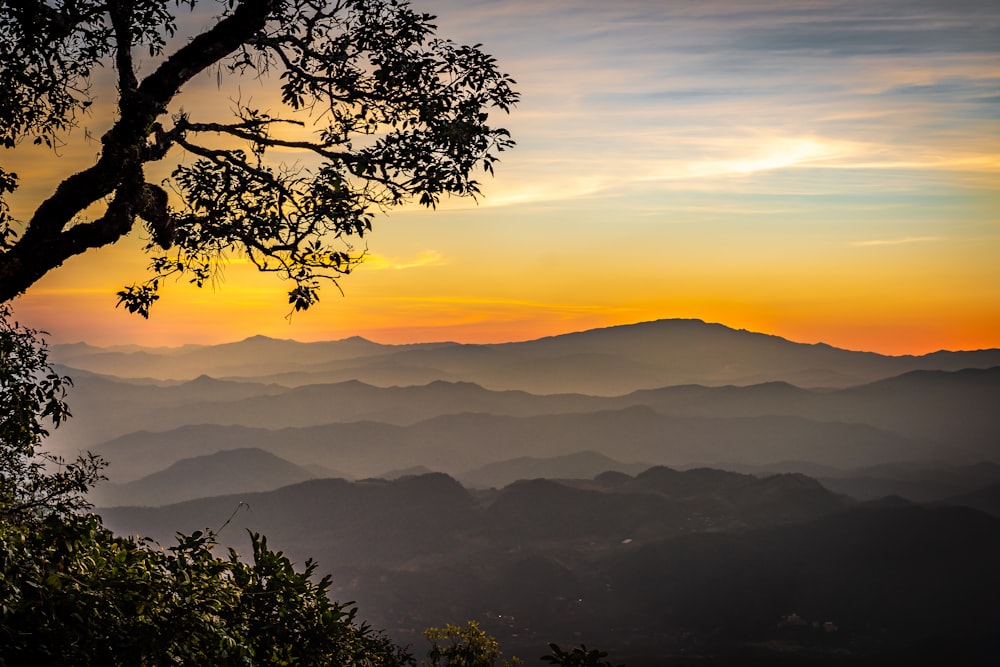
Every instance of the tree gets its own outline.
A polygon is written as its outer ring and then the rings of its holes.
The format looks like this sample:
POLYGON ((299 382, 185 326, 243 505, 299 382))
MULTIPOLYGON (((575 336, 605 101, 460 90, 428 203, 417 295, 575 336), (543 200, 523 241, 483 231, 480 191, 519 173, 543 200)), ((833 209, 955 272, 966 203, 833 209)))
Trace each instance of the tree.
POLYGON ((251 533, 252 552, 248 560, 231 550, 226 558, 214 555, 215 535, 209 531, 178 536, 177 544, 166 549, 142 539, 113 536, 97 515, 87 513, 86 492, 99 476, 101 461, 87 454, 69 466, 39 450, 50 423, 57 426, 70 415, 64 399, 67 379, 54 372, 48 362, 46 347, 38 332, 12 322, 8 307, 0 306, 0 617, 0 667, 20 665, 367 665, 373 667, 414 666, 411 655, 356 618, 356 608, 329 599, 330 577, 316 578, 316 564, 310 560, 298 571, 285 555, 268 547, 266 538, 251 533))
POLYGON ((581 645, 570 650, 563 649, 555 643, 549 643, 551 653, 541 657, 541 660, 557 667, 615 667, 611 662, 606 660, 608 653, 597 649, 587 649, 586 645, 581 645))
MULTIPOLYGON (((115 536, 105 528, 99 516, 87 513, 86 492, 99 476, 101 461, 89 455, 68 466, 39 450, 50 422, 56 427, 70 415, 64 399, 67 379, 54 372, 48 361, 46 347, 38 332, 12 322, 8 307, 0 306, 0 619, 0 667, 44 664, 101 665, 280 665, 417 667, 412 654, 357 619, 353 604, 330 600, 330 576, 316 578, 317 564, 308 560, 300 571, 283 553, 270 549, 264 536, 251 532, 251 554, 247 560, 231 549, 225 558, 214 554, 216 534, 208 530, 177 536, 177 544, 165 549, 145 539, 115 536)), ((423 665, 433 667, 512 667, 521 661, 503 659, 497 641, 471 621, 464 627, 429 628, 424 634, 431 644, 423 665)), ((542 659, 558 665, 609 667, 605 653, 583 647, 567 652, 552 644, 553 655, 542 659)))
POLYGON ((0 520, 0 659, 0 666, 29 665, 289 665, 398 667, 415 665, 411 656, 383 635, 355 619, 356 608, 330 600, 328 576, 315 581, 315 564, 309 563, 299 572, 281 552, 272 551, 261 536, 252 534, 253 560, 246 561, 233 551, 228 557, 215 556, 213 535, 200 532, 178 538, 178 543, 166 550, 141 540, 113 536, 95 515, 49 516, 25 526, 0 520))
POLYGON ((9 149, 28 141, 55 152, 84 115, 93 112, 95 73, 109 63, 115 69, 117 92, 114 114, 100 140, 100 154, 91 166, 63 180, 26 221, 14 220, 3 198, 18 189, 18 175, 0 168, 0 303, 10 300, 72 256, 113 243, 141 225, 148 237, 152 277, 119 291, 119 304, 146 317, 165 277, 185 277, 198 286, 211 278, 223 257, 240 254, 259 268, 293 281, 288 300, 296 310, 316 303, 321 280, 337 281, 362 259, 351 243, 371 229, 373 214, 412 200, 433 208, 444 195, 477 196, 476 169, 491 172, 500 152, 513 145, 507 130, 489 124, 490 109, 508 110, 518 99, 511 80, 479 46, 462 46, 434 36, 433 16, 413 11, 405 0, 219 0, 212 27, 185 39, 178 32, 180 11, 204 12, 209 3, 196 0, 7 0, 0 4, 0 142, 9 149), (180 106, 192 77, 207 71, 231 77, 258 77, 281 93, 277 110, 259 108, 249 100, 231 99, 232 114, 225 119, 199 118, 180 106), (146 180, 154 165, 168 160, 178 164, 160 184, 146 180), (295 150, 301 159, 293 165, 274 160, 275 152, 295 150))
POLYGON ((488 125, 491 108, 507 111, 518 100, 511 81, 482 50, 434 37, 433 16, 415 12, 402 0, 92 0, 4 0, 0 5, 0 145, 57 152, 96 100, 95 73, 109 64, 116 75, 116 99, 93 164, 60 182, 25 221, 13 219, 7 198, 20 186, 18 175, 0 166, 0 582, 0 667, 25 664, 134 665, 213 664, 414 665, 410 654, 355 618, 355 608, 329 599, 329 577, 318 578, 312 561, 300 571, 260 535, 251 535, 252 559, 215 556, 213 532, 183 535, 167 550, 145 540, 113 536, 89 510, 85 492, 100 478, 101 460, 88 454, 69 464, 41 450, 48 429, 70 416, 65 397, 70 380, 52 370, 41 335, 14 322, 8 302, 72 256, 115 242, 139 227, 145 230, 153 277, 119 292, 120 304, 147 317, 163 278, 185 276, 199 286, 211 277, 221 259, 235 252, 293 282, 288 301, 298 310, 316 303, 321 279, 336 281, 361 260, 350 244, 370 230, 374 213, 412 200, 433 208, 444 195, 477 196, 476 169, 491 172, 500 152, 514 144, 505 129, 488 125), (258 77, 281 93, 278 111, 231 99, 231 118, 196 117, 179 106, 193 77, 208 70, 231 77, 258 77), (179 11, 202 12, 207 4, 219 11, 204 32, 186 37, 178 33, 179 11), (301 160, 289 166, 273 158, 275 151, 298 151, 301 160), (164 180, 152 182, 157 163, 177 163, 164 180))
POLYGON ((61 458, 41 451, 42 439, 48 435, 47 422, 57 427, 71 415, 65 399, 70 380, 54 371, 48 362, 46 346, 36 330, 23 327, 13 320, 8 305, 0 305, 0 520, 11 520, 23 523, 29 519, 51 514, 63 516, 89 507, 83 495, 101 476, 102 459, 87 453, 68 464, 61 458))
POLYGON ((522 661, 515 657, 509 660, 503 658, 498 642, 479 627, 478 622, 470 621, 464 627, 448 624, 442 628, 434 627, 428 628, 423 634, 431 645, 428 651, 427 658, 422 664, 426 667, 496 667, 499 660, 500 667, 516 667, 522 661))

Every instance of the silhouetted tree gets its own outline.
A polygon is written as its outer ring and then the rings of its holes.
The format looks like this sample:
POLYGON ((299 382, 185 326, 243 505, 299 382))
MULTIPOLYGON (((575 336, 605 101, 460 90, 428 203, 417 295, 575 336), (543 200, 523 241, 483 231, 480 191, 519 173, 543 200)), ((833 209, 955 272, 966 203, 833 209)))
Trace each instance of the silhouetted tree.
POLYGON ((0 5, 0 144, 9 149, 29 140, 56 153, 83 115, 95 113, 94 73, 111 64, 116 74, 117 101, 90 122, 105 128, 95 163, 58 184, 27 221, 14 220, 2 198, 18 188, 18 175, 0 168, 0 302, 7 302, 72 256, 113 243, 132 231, 140 220, 148 235, 152 278, 119 291, 119 304, 146 317, 164 277, 184 276, 199 286, 212 277, 220 258, 234 254, 294 282, 288 301, 298 310, 314 304, 321 279, 338 280, 360 260, 350 241, 370 231, 374 212, 412 201, 434 207, 443 195, 477 196, 476 168, 491 172, 499 153, 513 144, 506 130, 489 124, 490 109, 508 110, 518 100, 511 81, 478 46, 464 46, 434 36, 433 16, 413 11, 405 0, 227 0, 214 3, 191 0, 7 0, 0 5), (214 71, 220 76, 255 77, 275 87, 276 109, 258 107, 249 99, 219 100, 233 112, 224 117, 202 117, 182 107, 184 90, 196 75, 214 71), (202 33, 180 34, 180 11, 216 14, 202 33), (147 166, 183 159, 162 184, 147 181, 147 166), (301 159, 291 166, 274 159, 274 152, 296 150, 301 159))
POLYGON ((85 493, 100 475, 101 460, 87 455, 68 465, 40 451, 49 423, 58 426, 69 414, 64 398, 67 379, 56 374, 48 363, 46 347, 37 332, 14 323, 5 305, 0 310, 0 621, 0 667, 19 665, 368 665, 375 667, 415 664, 410 654, 355 618, 356 608, 329 599, 330 578, 316 578, 316 564, 308 560, 300 571, 282 553, 270 549, 264 537, 251 533, 252 552, 246 560, 232 550, 225 558, 214 554, 215 536, 210 531, 178 536, 177 544, 166 549, 142 539, 113 536, 97 515, 88 514, 85 493))
POLYGON ((475 621, 469 621, 464 627, 448 624, 443 627, 432 627, 425 630, 424 635, 431 645, 428 651, 427 658, 423 663, 424 667, 515 667, 523 662, 515 657, 508 660, 503 657, 497 640, 483 631, 475 621))
POLYGON ((43 452, 40 445, 48 434, 49 423, 55 428, 71 415, 65 399, 70 379, 56 373, 48 363, 47 348, 37 331, 21 326, 14 320, 7 305, 0 305, 0 519, 22 523, 30 519, 50 515, 65 516, 88 507, 84 494, 101 476, 102 460, 88 453, 67 464, 62 458, 43 452))
POLYGON ((508 110, 517 99, 510 80, 482 50, 434 37, 433 16, 414 12, 404 0, 3 0, 0 8, 0 145, 9 150, 29 141, 57 155, 82 116, 94 110, 94 73, 110 64, 116 73, 116 102, 95 123, 105 127, 94 163, 59 183, 26 220, 14 220, 6 198, 20 186, 17 174, 0 169, 0 667, 26 664, 125 665, 414 665, 413 657, 355 618, 354 608, 329 600, 329 578, 316 579, 311 561, 300 572, 259 535, 251 535, 252 559, 216 556, 212 532, 182 536, 167 550, 143 540, 113 536, 89 510, 85 493, 100 478, 101 460, 87 454, 68 464, 40 449, 48 429, 70 416, 65 397, 70 380, 52 370, 40 334, 15 322, 6 303, 72 256, 116 242, 141 223, 147 234, 153 277, 119 291, 120 304, 146 317, 164 277, 185 276, 199 286, 211 277, 220 259, 235 253, 294 282, 288 301, 298 310, 315 304, 320 281, 345 275, 360 259, 350 242, 370 230, 374 212, 411 201, 434 207, 443 195, 477 196, 476 168, 491 172, 499 153, 513 144, 506 130, 488 125, 490 109, 508 110), (276 87, 278 112, 231 99, 232 116, 199 118, 179 106, 185 86, 206 70, 227 76, 260 78, 276 87), (178 11, 204 12, 206 6, 218 11, 204 32, 180 35, 178 11), (164 182, 148 181, 147 167, 168 159, 178 163, 164 182), (281 164, 273 152, 300 151, 297 165, 281 164))
POLYGON ((563 649, 555 643, 549 643, 551 653, 541 657, 541 660, 557 667, 617 667, 607 660, 608 653, 597 649, 587 649, 586 645, 581 645, 570 650, 563 649))

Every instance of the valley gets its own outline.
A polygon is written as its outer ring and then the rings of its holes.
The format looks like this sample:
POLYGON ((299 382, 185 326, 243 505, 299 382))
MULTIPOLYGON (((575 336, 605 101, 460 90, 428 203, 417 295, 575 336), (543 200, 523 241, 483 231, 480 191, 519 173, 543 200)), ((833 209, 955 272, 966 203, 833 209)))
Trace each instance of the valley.
POLYGON ((403 644, 416 643, 423 627, 476 619, 510 652, 532 661, 549 643, 599 645, 625 664, 723 664, 734 655, 768 664, 876 664, 887 656, 937 655, 921 646, 966 645, 971 660, 997 646, 1000 540, 1000 350, 889 358, 794 342, 691 320, 667 320, 505 345, 381 345, 360 339, 310 344, 261 338, 220 346, 155 349, 54 346, 53 357, 76 384, 70 399, 76 417, 49 440, 58 453, 90 450, 108 460, 107 480, 90 497, 110 529, 169 544, 178 531, 217 530, 220 546, 246 553, 249 531, 259 532, 299 563, 311 558, 333 575, 335 596, 357 601, 364 618, 403 644))

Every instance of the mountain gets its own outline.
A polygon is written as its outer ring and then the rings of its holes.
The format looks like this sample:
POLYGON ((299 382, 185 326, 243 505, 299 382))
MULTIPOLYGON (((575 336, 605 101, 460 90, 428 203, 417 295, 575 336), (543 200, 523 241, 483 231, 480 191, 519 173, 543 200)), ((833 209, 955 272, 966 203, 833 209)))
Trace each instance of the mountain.
POLYGON ((423 627, 478 618, 508 651, 529 658, 544 653, 546 641, 603 646, 632 667, 657 664, 992 664, 999 649, 1000 518, 995 517, 1000 477, 1000 349, 895 357, 804 344, 694 320, 664 320, 499 345, 445 343, 393 346, 359 339, 307 344, 257 337, 225 345, 166 348, 54 346, 53 355, 77 382, 69 399, 76 417, 45 443, 63 454, 89 448, 108 459, 111 483, 93 492, 107 525, 118 533, 150 535, 168 547, 177 531, 217 530, 221 546, 247 552, 247 530, 259 531, 297 563, 313 557, 334 579, 333 595, 358 602, 363 617, 404 644, 419 642, 423 627))
POLYGON ((246 529, 265 532, 272 543, 297 556, 312 556, 332 566, 376 565, 397 568, 409 567, 417 556, 447 561, 482 550, 501 550, 552 541, 551 548, 569 557, 580 540, 615 546, 628 537, 646 541, 697 529, 764 525, 813 518, 851 506, 851 502, 814 484, 803 495, 801 482, 785 475, 767 479, 716 471, 725 483, 703 484, 704 471, 682 472, 656 468, 637 477, 638 486, 583 488, 574 483, 540 479, 517 482, 498 491, 474 496, 454 479, 441 473, 351 482, 340 479, 312 480, 270 491, 215 496, 157 507, 116 507, 100 509, 107 525, 124 534, 140 533, 166 541, 177 531, 189 532, 224 522, 241 503, 250 509, 234 517, 224 543, 241 545, 246 529), (641 482, 657 471, 691 479, 684 494, 671 494, 641 482), (790 505, 796 516, 766 517, 757 510, 764 502, 790 505))
POLYGON ((973 508, 1000 518, 1000 483, 995 483, 983 488, 966 493, 950 497, 942 500, 942 504, 951 505, 955 505, 973 508))
POLYGON ((114 530, 169 540, 174 530, 190 531, 231 521, 219 535, 223 543, 244 550, 245 529, 265 531, 271 544, 298 560, 312 555, 333 576, 335 596, 357 601, 365 618, 403 643, 416 638, 415 629, 473 617, 514 655, 541 655, 548 640, 570 645, 581 640, 610 649, 616 659, 643 666, 685 656, 695 664, 735 664, 726 656, 757 656, 756 664, 900 664, 897 656, 917 652, 923 642, 948 643, 960 665, 963 655, 989 654, 998 644, 989 641, 1000 618, 995 602, 1000 592, 1000 520, 967 508, 903 505, 857 506, 799 475, 762 478, 709 469, 683 471, 656 467, 634 477, 619 472, 579 481, 525 480, 496 491, 471 494, 447 475, 433 474, 387 480, 314 480, 264 493, 209 498, 157 508, 107 508, 100 511, 114 530))
POLYGON ((309 369, 320 359, 327 361, 350 359, 378 354, 388 349, 405 349, 406 346, 385 346, 357 337, 336 341, 313 343, 304 343, 261 336, 254 336, 241 341, 216 345, 190 345, 174 348, 138 348, 133 346, 103 349, 84 344, 54 345, 51 350, 54 361, 92 372, 127 378, 155 377, 163 379, 184 380, 207 374, 214 377, 258 375, 288 371, 292 369, 309 369))
POLYGON ((185 458, 244 447, 258 448, 304 467, 316 465, 336 469, 353 478, 382 475, 386 470, 420 466, 456 475, 505 459, 542 455, 546 458, 574 455, 586 450, 619 460, 684 467, 727 459, 759 465, 795 459, 842 467, 855 467, 909 459, 934 459, 941 452, 931 444, 859 424, 824 422, 784 416, 735 418, 668 417, 641 406, 619 410, 520 417, 472 413, 444 415, 406 426, 366 421, 270 430, 238 426, 198 425, 162 432, 136 432, 91 448, 110 462, 107 475, 118 484, 145 476, 185 458))
POLYGON ((819 480, 829 489, 849 495, 860 500, 871 500, 892 495, 918 502, 942 501, 949 502, 952 497, 974 492, 986 486, 1000 484, 1000 465, 988 462, 965 465, 939 461, 907 461, 842 471, 833 474, 819 475, 819 480))
MULTIPOLYGON (((1000 383, 999 368, 950 372, 916 372, 845 390, 806 390, 782 382, 740 387, 683 386, 641 391, 610 398, 565 394, 539 396, 517 391, 494 392, 468 383, 435 382, 425 386, 380 388, 356 382, 295 388, 215 380, 204 376, 179 384, 156 386, 87 375, 78 385, 88 417, 79 417, 57 432, 64 441, 91 449, 109 460, 108 476, 118 485, 134 481, 186 459, 239 448, 257 448, 318 474, 358 478, 384 475, 387 470, 436 470, 460 477, 472 486, 500 486, 524 477, 590 477, 604 470, 637 471, 614 462, 627 461, 686 467, 704 465, 749 471, 755 466, 769 466, 769 472, 798 471, 818 476, 830 489, 865 500, 893 494, 916 500, 935 500, 980 488, 1000 478, 975 461, 997 460, 1000 425, 990 412, 1000 383), (164 430, 140 430, 92 446, 88 441, 105 429, 114 432, 143 424, 164 430), (871 465, 921 466, 925 473, 909 475, 889 468, 871 469, 871 465), (317 424, 279 428, 252 428, 238 424, 317 424), (189 420, 224 422, 169 427, 189 420), (519 458, 524 459, 481 471, 475 469, 519 458), (581 461, 582 451, 605 460, 581 461)), ((142 484, 127 502, 156 504, 160 496, 142 497, 142 484)))
POLYGON ((458 478, 465 486, 477 488, 503 487, 518 480, 542 478, 588 479, 607 471, 617 471, 635 475, 651 466, 644 463, 623 463, 602 454, 590 451, 585 451, 566 455, 546 458, 524 456, 495 462, 458 474, 458 478))
MULTIPOLYGON (((69 397, 77 417, 56 431, 49 444, 68 454, 80 448, 104 448, 97 443, 140 430, 165 431, 192 424, 237 425, 271 429, 367 421, 406 426, 440 416, 479 413, 500 416, 526 417, 618 412, 643 407, 666 417, 771 421, 779 417, 798 423, 802 436, 804 423, 823 423, 825 431, 872 428, 918 444, 919 454, 911 456, 911 448, 898 450, 899 459, 924 458, 933 449, 940 458, 965 461, 995 460, 1000 439, 1000 420, 993 418, 992 407, 1000 398, 1000 371, 1000 367, 949 372, 916 372, 858 387, 839 390, 808 390, 783 383, 714 387, 690 385, 640 391, 617 397, 596 397, 577 394, 534 395, 519 391, 492 391, 473 384, 436 381, 425 386, 380 388, 358 382, 285 388, 280 386, 212 380, 206 377, 171 386, 139 385, 86 374, 69 397)), ((715 446, 704 449, 703 455, 653 461, 680 465, 686 463, 774 463, 777 453, 740 460, 744 454, 715 446)), ((859 466, 893 461, 877 452, 869 457, 851 455, 808 460, 815 464, 859 466)), ((519 452, 515 455, 548 457, 578 452, 589 447, 519 452)), ((873 432, 856 442, 848 438, 834 448, 858 454, 873 432)), ((799 454, 817 448, 803 441, 799 454)), ((642 423, 642 411, 631 413, 642 423)), ((597 449, 614 458, 617 452, 597 449)), ((493 460, 469 463, 470 468, 493 460)), ((380 474, 386 467, 365 473, 380 474)), ((404 465, 390 461, 388 467, 404 465)), ((190 451, 189 456, 208 452, 190 451)))
MULTIPOLYGON (((696 533, 645 546, 607 564, 605 593, 591 600, 622 628, 629 628, 628 642, 642 654, 659 645, 660 652, 671 650, 670 639, 684 632, 701 640, 680 645, 690 653, 713 653, 728 644, 731 651, 750 645, 777 653, 752 664, 857 664, 862 657, 871 660, 859 664, 915 664, 893 656, 934 638, 952 647, 952 659, 918 660, 916 664, 988 664, 961 660, 961 647, 994 634, 1000 615, 994 602, 1000 594, 1000 572, 989 562, 1000 557, 1000 520, 965 508, 930 509, 912 506, 878 509, 867 507, 826 515, 812 521, 743 533, 696 533)), ((603 634, 609 645, 616 635, 612 625, 603 634)), ((718 664, 746 664, 747 653, 742 660, 718 664)))
POLYGON ((388 462, 399 458, 402 428, 372 421, 324 426, 271 430, 232 426, 206 425, 185 426, 170 431, 153 433, 142 431, 123 436, 94 448, 94 452, 108 460, 107 475, 112 481, 120 483, 132 481, 156 472, 181 460, 233 449, 252 448, 264 450, 307 469, 317 466, 342 472, 345 476, 356 477, 373 476, 384 472, 388 462))
POLYGON ((340 479, 316 479, 270 491, 203 498, 157 508, 143 507, 102 508, 100 512, 108 526, 120 534, 140 534, 150 536, 163 543, 169 542, 176 530, 188 533, 208 527, 217 529, 232 516, 231 522, 219 536, 221 543, 234 546, 246 554, 246 529, 267 534, 270 543, 300 561, 310 556, 320 560, 326 568, 358 564, 403 566, 422 555, 459 553, 461 532, 474 524, 474 501, 467 491, 452 479, 440 473, 390 480, 370 479, 352 482, 340 479))
POLYGON ((929 355, 895 357, 839 349, 822 344, 806 344, 696 320, 660 320, 549 337, 526 342, 482 345, 447 343, 404 345, 383 345, 357 338, 321 343, 303 343, 255 337, 237 343, 164 349, 98 351, 78 345, 52 347, 52 359, 75 368, 122 377, 150 377, 179 380, 208 375, 294 384, 323 384, 352 379, 385 386, 440 380, 472 382, 493 389, 518 389, 535 393, 580 393, 611 396, 641 389, 683 384, 746 385, 780 380, 801 386, 848 387, 916 370, 954 370, 1000 366, 1000 349, 969 352, 940 352, 929 355))
POLYGON ((167 424, 171 427, 188 424, 200 405, 255 405, 255 400, 264 402, 286 392, 288 388, 273 384, 225 381, 201 375, 191 380, 178 383, 166 383, 150 381, 129 381, 64 367, 57 367, 58 372, 71 377, 74 383, 68 394, 74 417, 52 433, 48 441, 50 448, 80 448, 137 430, 156 430, 167 424))
POLYGON ((983 369, 966 369, 958 371, 916 371, 850 388, 823 391, 802 389, 785 383, 770 383, 740 387, 675 386, 637 392, 613 399, 611 403, 619 405, 639 404, 646 405, 664 414, 723 417, 742 417, 779 414, 817 420, 868 424, 878 428, 911 437, 921 438, 978 450, 980 458, 991 459, 999 454, 995 447, 1000 441, 1000 420, 995 417, 995 406, 1000 404, 1000 366, 983 369))
POLYGON ((164 505, 202 497, 243 492, 266 491, 311 479, 315 474, 256 447, 220 451, 207 455, 182 459, 161 471, 131 482, 122 484, 102 484, 95 487, 89 495, 91 502, 100 505, 164 505))
POLYGON ((468 412, 487 412, 506 415, 523 416, 599 409, 604 399, 574 394, 539 396, 520 391, 491 391, 473 384, 436 381, 426 385, 402 387, 377 387, 356 381, 327 385, 309 385, 290 388, 277 385, 216 380, 203 376, 179 384, 156 386, 85 374, 77 380, 69 396, 76 417, 56 432, 49 441, 58 447, 86 447, 136 431, 164 431, 186 425, 211 424, 264 428, 301 427, 343 422, 372 421, 401 425, 410 424, 438 415, 468 412))

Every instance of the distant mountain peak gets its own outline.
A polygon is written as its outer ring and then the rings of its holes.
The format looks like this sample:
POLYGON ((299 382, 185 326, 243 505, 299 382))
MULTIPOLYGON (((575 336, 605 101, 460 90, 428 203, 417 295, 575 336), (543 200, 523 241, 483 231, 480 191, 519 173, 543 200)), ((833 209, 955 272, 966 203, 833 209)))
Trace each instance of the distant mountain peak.
POLYGON ((280 339, 271 337, 261 334, 256 334, 246 338, 239 342, 247 343, 250 342, 295 342, 288 339, 280 339))
POLYGON ((355 335, 349 337, 337 340, 336 342, 347 343, 363 343, 368 344, 381 345, 359 335, 355 335))

